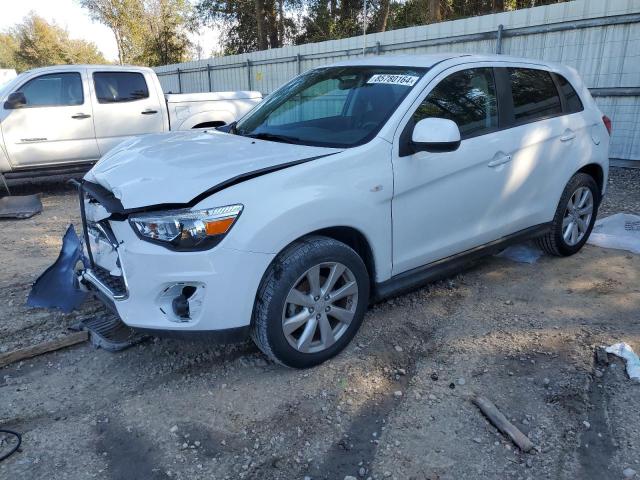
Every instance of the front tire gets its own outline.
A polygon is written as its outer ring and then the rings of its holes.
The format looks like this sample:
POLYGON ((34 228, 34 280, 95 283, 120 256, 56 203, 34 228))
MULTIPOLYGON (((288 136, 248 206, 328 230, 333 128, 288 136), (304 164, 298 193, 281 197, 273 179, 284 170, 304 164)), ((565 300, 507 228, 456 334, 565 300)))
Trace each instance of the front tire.
POLYGON ((593 177, 584 173, 577 173, 570 180, 566 186, 560 200, 549 232, 537 239, 538 246, 548 254, 556 256, 569 256, 578 252, 586 242, 593 228, 597 214, 600 198, 600 191, 593 177))
POLYGON ((295 242, 278 255, 265 274, 258 292, 254 309, 252 328, 252 338, 259 348, 273 360, 292 368, 307 368, 317 365, 338 354, 352 339, 362 323, 369 299, 369 276, 365 265, 357 253, 347 245, 328 237, 310 236, 295 242))

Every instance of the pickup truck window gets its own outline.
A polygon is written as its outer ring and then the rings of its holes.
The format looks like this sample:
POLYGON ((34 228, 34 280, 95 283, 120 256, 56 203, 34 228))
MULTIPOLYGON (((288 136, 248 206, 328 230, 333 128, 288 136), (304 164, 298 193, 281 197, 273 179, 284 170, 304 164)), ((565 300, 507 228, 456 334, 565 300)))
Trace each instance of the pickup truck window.
POLYGON ((377 66, 345 66, 314 69, 296 78, 273 93, 261 104, 237 124, 235 133, 255 138, 307 145, 346 148, 364 144, 372 139, 428 69, 422 68, 377 66))
POLYGON ((84 101, 83 89, 81 77, 79 73, 71 72, 69 73, 57 73, 42 75, 31 80, 22 85, 17 91, 23 93, 26 99, 26 107, 42 107, 82 105, 84 101))
POLYGON ((144 77, 141 73, 135 72, 95 72, 93 75, 96 95, 99 103, 115 103, 135 101, 149 97, 149 91, 144 77))

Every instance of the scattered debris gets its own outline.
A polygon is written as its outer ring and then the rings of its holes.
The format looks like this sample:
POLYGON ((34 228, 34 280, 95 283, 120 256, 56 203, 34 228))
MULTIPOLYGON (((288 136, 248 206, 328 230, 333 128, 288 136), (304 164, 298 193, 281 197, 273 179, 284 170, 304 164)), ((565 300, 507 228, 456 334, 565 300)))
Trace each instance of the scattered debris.
POLYGON ((65 233, 61 250, 57 259, 34 283, 27 300, 27 305, 33 307, 58 308, 67 314, 84 302, 87 295, 86 291, 81 290, 75 270, 76 266, 83 258, 82 245, 71 223, 65 233))
MULTIPOLYGON (((6 459, 15 453, 20 447, 22 440, 21 434, 11 430, 0 429, 0 434, 4 434, 14 438, 15 436, 16 442, 6 454, 0 454, 0 462, 6 459)), ((6 439, 2 439, 0 442, 0 447, 2 447, 4 443, 8 443, 6 439)))
POLYGON ((534 264, 544 253, 531 242, 526 242, 526 243, 510 246, 496 255, 496 256, 514 261, 520 263, 534 264))
POLYGON ((6 196, 0 199, 0 218, 6 218, 27 219, 43 211, 43 208, 39 194, 32 194, 34 195, 16 196, 6 196))
POLYGON ((0 368, 15 362, 23 360, 70 346, 86 341, 88 338, 88 332, 75 332, 68 335, 56 339, 2 354, 0 354, 0 368))
POLYGON ((626 364, 627 373, 630 379, 635 381, 640 382, 640 358, 627 343, 622 342, 610 346, 606 348, 606 352, 613 354, 625 360, 626 364))
POLYGON ((72 328, 87 331, 90 335, 90 341, 95 346, 113 352, 123 350, 139 343, 149 338, 149 335, 139 333, 129 327, 125 324, 115 315, 109 313, 82 320, 72 328))
POLYGON ((632 479, 636 477, 636 471, 633 469, 628 467, 623 470, 623 475, 624 479, 632 479))
POLYGON ((619 249, 629 251, 633 253, 640 254, 640 216, 631 214, 619 213, 596 221, 595 225, 589 238, 588 243, 605 248, 619 249))
POLYGON ((479 395, 472 396, 472 401, 482 412, 496 428, 506 435, 524 452, 528 452, 534 448, 534 446, 530 439, 525 435, 504 416, 491 401, 484 397, 479 395))

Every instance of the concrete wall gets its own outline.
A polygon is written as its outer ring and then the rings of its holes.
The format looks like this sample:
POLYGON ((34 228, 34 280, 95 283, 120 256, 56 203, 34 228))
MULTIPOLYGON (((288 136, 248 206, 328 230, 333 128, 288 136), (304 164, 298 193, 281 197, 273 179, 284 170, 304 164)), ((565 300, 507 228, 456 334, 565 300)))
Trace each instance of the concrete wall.
MULTIPOLYGON (((640 0, 577 0, 568 2, 367 35, 366 40, 366 55, 376 55, 449 52, 495 53, 499 42, 501 53, 564 63, 578 69, 603 111, 613 119, 614 127, 611 157, 640 161, 640 46, 640 0), (502 39, 498 40, 499 25, 503 25, 502 39)), ((299 73, 314 67, 363 55, 363 36, 269 50, 240 55, 221 57, 156 68, 165 92, 200 92, 251 89, 268 94, 299 73)))

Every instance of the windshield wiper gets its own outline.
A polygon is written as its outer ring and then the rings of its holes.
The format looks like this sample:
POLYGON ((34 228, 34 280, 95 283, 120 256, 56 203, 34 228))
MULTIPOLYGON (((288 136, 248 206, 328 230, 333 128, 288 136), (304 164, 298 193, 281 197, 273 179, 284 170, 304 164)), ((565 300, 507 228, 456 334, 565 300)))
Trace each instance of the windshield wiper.
POLYGON ((260 133, 252 134, 246 134, 247 137, 265 140, 285 143, 296 144, 298 143, 300 139, 296 137, 292 137, 288 136, 275 134, 264 132, 260 133))

